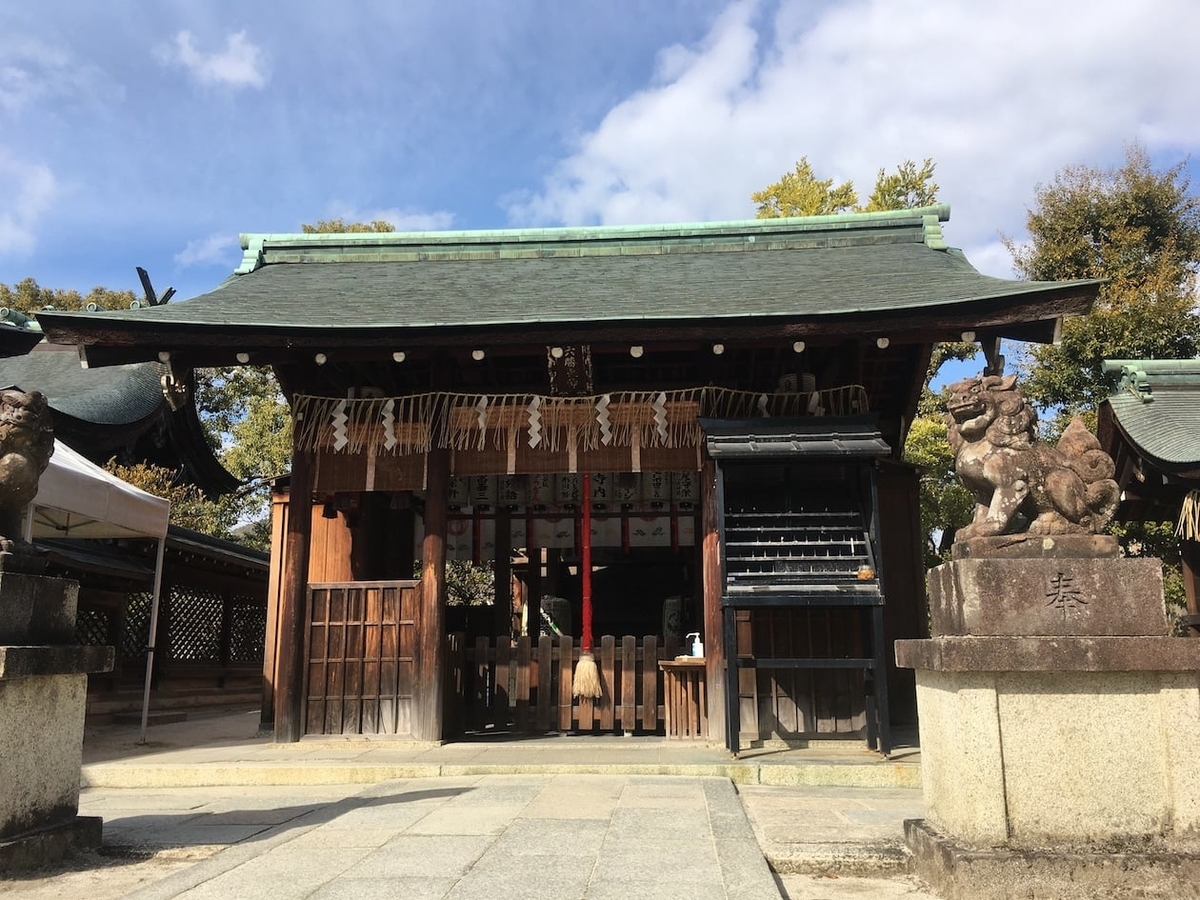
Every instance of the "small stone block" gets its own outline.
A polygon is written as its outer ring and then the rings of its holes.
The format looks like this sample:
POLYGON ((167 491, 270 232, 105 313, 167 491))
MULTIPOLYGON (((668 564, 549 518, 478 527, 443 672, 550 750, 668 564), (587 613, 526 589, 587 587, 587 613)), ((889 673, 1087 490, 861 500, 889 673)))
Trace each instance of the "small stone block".
POLYGON ((4 597, 0 605, 0 645, 71 644, 76 642, 75 631, 78 591, 78 582, 67 579, 46 577, 5 571, 0 573, 0 596, 4 597))
POLYGON ((895 641, 895 654, 898 667, 950 672, 1193 672, 1200 670, 1200 641, 1191 638, 1082 636, 1048 637, 1013 636, 974 637, 948 637, 895 641))
POLYGON ((955 542, 951 549, 952 559, 1005 558, 1014 559, 1065 558, 1092 558, 1115 559, 1121 556, 1117 539, 1110 535, 1069 534, 1059 535, 1034 535, 1027 533, 1021 533, 994 537, 976 538, 955 542))
POLYGON ((68 822, 0 842, 0 874, 13 873, 33 869, 59 861, 71 852, 96 849, 102 845, 102 818, 97 816, 77 816, 68 822))
POLYGON ((1008 900, 1012 898, 1053 897, 1057 900, 1090 900, 1101 897, 1113 900, 1154 897, 1195 897, 1200 877, 1200 854, 1139 848, 1124 852, 1061 852, 999 848, 976 849, 961 844, 934 829, 926 821, 917 819, 904 821, 905 838, 912 854, 915 873, 941 896, 954 900, 1008 900))
POLYGON ((98 673, 111 671, 115 663, 115 648, 107 646, 69 644, 50 646, 0 646, 0 680, 31 677, 98 673))
POLYGON ((1086 635, 1121 636, 1166 636, 1169 632, 1163 600, 1161 564, 1157 559, 1111 559, 1090 557, 1009 558, 985 557, 958 559, 937 567, 929 573, 930 622, 933 636, 975 635, 980 636, 1015 635, 1046 636, 1086 635))

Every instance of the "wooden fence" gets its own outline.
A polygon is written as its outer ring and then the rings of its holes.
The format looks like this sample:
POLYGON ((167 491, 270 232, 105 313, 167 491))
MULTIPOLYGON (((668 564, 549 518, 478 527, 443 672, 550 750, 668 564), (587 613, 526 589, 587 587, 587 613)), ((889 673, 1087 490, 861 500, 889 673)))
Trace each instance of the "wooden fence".
POLYGON ((450 683, 447 688, 450 727, 458 734, 491 730, 527 734, 577 730, 586 732, 661 733, 664 721, 663 678, 657 662, 672 659, 679 653, 679 640, 670 636, 662 642, 655 636, 603 636, 593 650, 605 694, 598 700, 572 698, 572 676, 581 652, 570 636, 542 636, 534 643, 529 636, 514 640, 481 637, 470 643, 460 634, 450 636, 450 683))

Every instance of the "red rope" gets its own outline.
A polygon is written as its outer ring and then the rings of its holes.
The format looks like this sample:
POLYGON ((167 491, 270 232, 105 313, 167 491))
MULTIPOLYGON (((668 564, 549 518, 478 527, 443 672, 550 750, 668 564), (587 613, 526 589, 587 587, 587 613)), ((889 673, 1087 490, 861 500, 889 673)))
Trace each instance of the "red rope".
POLYGON ((593 644, 593 618, 591 572, 591 483, 590 474, 584 473, 582 481, 581 553, 582 619, 581 653, 591 652, 593 644))

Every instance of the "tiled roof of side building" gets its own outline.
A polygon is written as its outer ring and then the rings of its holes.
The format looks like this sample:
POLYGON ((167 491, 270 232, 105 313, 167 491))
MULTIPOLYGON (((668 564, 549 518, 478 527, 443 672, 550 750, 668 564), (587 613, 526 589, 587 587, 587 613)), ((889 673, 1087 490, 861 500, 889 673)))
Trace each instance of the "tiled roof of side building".
POLYGON ((1168 467, 1195 468, 1200 466, 1200 360, 1117 360, 1106 363, 1110 370, 1123 373, 1118 388, 1105 402, 1120 431, 1145 455, 1168 467))
POLYGON ((82 368, 74 348, 43 344, 28 354, 0 359, 0 387, 14 386, 26 390, 37 390, 44 394, 55 413, 98 425, 128 425, 142 421, 156 414, 164 401, 160 380, 164 368, 156 363, 139 363, 90 371, 82 368))

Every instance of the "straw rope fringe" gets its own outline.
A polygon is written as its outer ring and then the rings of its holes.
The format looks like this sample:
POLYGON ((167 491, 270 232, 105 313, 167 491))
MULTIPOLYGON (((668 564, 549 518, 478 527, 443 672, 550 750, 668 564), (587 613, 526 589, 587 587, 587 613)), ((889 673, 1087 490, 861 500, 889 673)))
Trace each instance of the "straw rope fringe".
POLYGON ((1200 490, 1190 490, 1184 497, 1179 520, 1176 531, 1178 537, 1194 541, 1200 541, 1200 490))
POLYGON ((667 391, 625 391, 587 397, 558 398, 529 394, 466 394, 435 392, 396 397, 348 399, 297 394, 292 400, 297 445, 301 450, 400 456, 426 453, 435 447, 464 451, 509 451, 511 433, 520 432, 522 442, 534 449, 557 452, 569 449, 591 451, 612 447, 677 448, 698 446, 702 438, 698 420, 702 417, 737 419, 815 415, 851 415, 868 412, 867 394, 863 387, 855 385, 814 392, 751 392, 711 386, 667 391))

